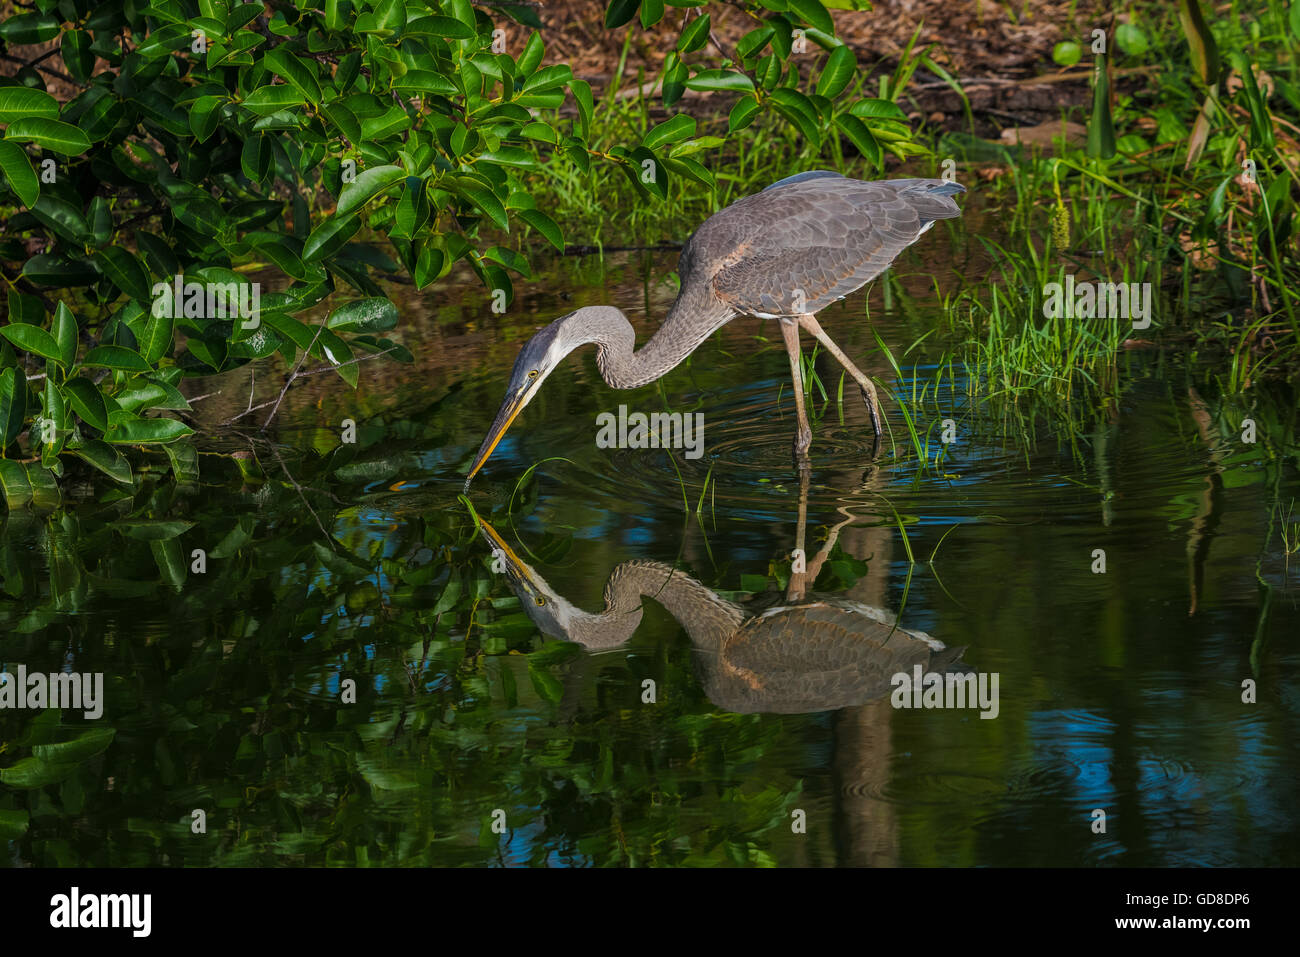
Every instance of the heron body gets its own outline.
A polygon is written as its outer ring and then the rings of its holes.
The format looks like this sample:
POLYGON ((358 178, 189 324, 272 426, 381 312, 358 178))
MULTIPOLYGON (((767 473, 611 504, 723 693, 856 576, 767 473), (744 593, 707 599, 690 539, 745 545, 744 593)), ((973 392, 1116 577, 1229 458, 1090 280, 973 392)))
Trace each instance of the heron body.
POLYGON ((878 436, 881 432, 879 405, 874 386, 823 330, 814 315, 826 306, 853 293, 882 272, 937 221, 961 215, 952 196, 965 190, 959 184, 933 179, 902 179, 871 182, 854 180, 827 170, 791 176, 718 212, 705 221, 684 246, 679 262, 680 292, 660 327, 641 349, 635 349, 635 331, 621 311, 611 306, 585 307, 551 322, 527 342, 516 359, 504 401, 467 475, 467 486, 521 410, 536 394, 541 383, 567 354, 583 345, 595 344, 599 371, 609 386, 629 390, 654 381, 676 367, 720 327, 741 314, 779 320, 789 356, 799 429, 795 442, 796 455, 805 458, 812 438, 804 406, 799 354, 799 328, 814 335, 860 385, 878 436))
POLYGON ((805 601, 757 610, 729 601, 681 571, 659 562, 636 560, 621 563, 611 572, 604 590, 605 609, 594 613, 581 610, 554 592, 542 577, 518 557, 485 521, 480 530, 504 559, 504 573, 525 611, 543 633, 597 651, 615 648, 628 641, 641 622, 645 598, 663 606, 685 629, 695 650, 697 667, 706 695, 720 708, 739 713, 806 713, 855 706, 889 693, 893 676, 919 665, 930 671, 961 670, 960 649, 949 649, 926 633, 898 627, 892 614, 880 608, 834 596, 814 596, 805 601))

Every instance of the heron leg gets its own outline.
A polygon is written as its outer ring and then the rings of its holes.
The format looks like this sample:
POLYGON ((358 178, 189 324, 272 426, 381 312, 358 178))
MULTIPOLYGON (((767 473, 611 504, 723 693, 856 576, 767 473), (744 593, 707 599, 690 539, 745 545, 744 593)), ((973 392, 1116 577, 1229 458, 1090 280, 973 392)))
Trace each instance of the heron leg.
POLYGON ((789 357, 798 425, 794 446, 796 458, 802 461, 806 461, 812 438, 812 431, 808 421, 805 406, 800 351, 798 327, 794 322, 780 320, 780 326, 789 357))
POLYGON ((879 437, 882 433, 880 405, 874 384, 868 376, 859 370, 824 330, 813 314, 806 314, 799 317, 799 324, 821 342, 832 355, 857 382, 862 390, 864 399, 868 407, 876 436, 879 437))

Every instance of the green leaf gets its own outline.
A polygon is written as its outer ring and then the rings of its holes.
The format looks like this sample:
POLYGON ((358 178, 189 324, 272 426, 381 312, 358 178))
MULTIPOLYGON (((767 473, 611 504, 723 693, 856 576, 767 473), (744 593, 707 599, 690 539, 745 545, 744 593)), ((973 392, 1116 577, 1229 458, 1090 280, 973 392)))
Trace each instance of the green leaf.
POLYGON ((604 21, 606 29, 613 29, 623 26, 629 22, 636 16, 640 0, 610 0, 605 13, 604 21))
POLYGON ((644 29, 648 29, 661 20, 664 14, 664 0, 642 0, 640 7, 640 21, 644 29))
MULTIPOLYGON (((57 36, 60 29, 60 20, 47 13, 37 12, 7 17, 0 25, 0 39, 10 46, 30 45, 43 43, 57 36)), ((7 7, 6 13, 11 11, 13 7, 7 7)))
POLYGON ((1073 66, 1079 62, 1082 57, 1082 47, 1075 41, 1062 41, 1053 46, 1052 59, 1059 65, 1066 68, 1073 66))
POLYGON ((541 63, 544 55, 545 44, 539 31, 532 31, 523 49, 516 62, 516 66, 520 75, 525 77, 533 73, 541 63))
POLYGON ((279 46, 264 54, 263 65, 284 79, 314 106, 319 104, 322 95, 320 85, 309 66, 283 46, 279 46))
POLYGON ((6 140, 0 140, 0 169, 22 204, 30 209, 38 200, 40 193, 39 182, 26 152, 16 143, 6 140))
POLYGON ((55 508, 61 503, 61 496, 57 477, 48 465, 41 462, 27 462, 25 466, 27 479, 32 491, 32 504, 39 508, 55 508))
POLYGON ((226 97, 215 95, 207 95, 199 97, 190 107, 189 125, 197 140, 201 143, 207 140, 215 130, 220 120, 221 108, 227 101, 226 97))
POLYGON ((641 145, 650 150, 654 150, 665 144, 678 142, 689 138, 695 135, 697 124, 694 118, 685 114, 677 114, 671 118, 658 124, 646 133, 642 140, 641 145))
MULTIPOLYGON (((0 490, 10 508, 23 505, 31 501, 33 494, 23 463, 7 459, 0 459, 0 490)), ((0 417, 3 415, 3 393, 0 391, 0 417)), ((4 381, 3 373, 0 373, 0 390, 2 390, 4 381)), ((0 772, 0 781, 4 781, 3 772, 0 772)))
POLYGON ((408 70, 406 74, 394 80, 392 88, 396 92, 412 94, 451 96, 458 95, 460 91, 452 81, 441 74, 433 71, 418 70, 408 70))
POLYGON ((752 92, 754 88, 753 82, 748 75, 734 71, 714 69, 702 71, 688 78, 684 85, 689 89, 697 91, 711 91, 726 90, 744 92, 752 92))
POLYGON ((662 200, 667 198, 668 186, 668 178, 667 168, 653 152, 642 146, 632 151, 630 155, 631 162, 625 169, 638 189, 644 190, 662 200))
POLYGON ((715 149, 725 144, 725 138, 714 136, 706 136, 684 142, 673 147, 669 154, 672 158, 677 159, 688 156, 706 149, 715 149))
POLYGON ((9 124, 4 138, 18 142, 34 142, 42 148, 67 156, 76 156, 90 150, 91 143, 86 134, 76 127, 62 121, 39 116, 16 119, 9 124))
POLYGON ((337 102, 323 107, 323 113, 340 131, 351 144, 359 144, 362 136, 360 122, 352 111, 337 102))
POLYGON ((57 120, 59 116, 59 106, 57 101, 45 91, 22 86, 0 86, 0 123, 6 124, 22 119, 41 118, 57 120))
POLYGON ((173 443, 164 446, 165 451, 168 456, 176 481, 182 484, 197 484, 199 477, 198 458, 197 451, 193 445, 188 443, 173 443))
POLYGON ((589 128, 593 113, 593 98, 590 83, 576 78, 569 82, 569 88, 573 96, 578 108, 581 132, 584 138, 588 137, 589 128))
POLYGON ((64 33, 60 42, 60 54, 69 72, 78 83, 85 84, 90 80, 96 57, 95 53, 91 48, 93 41, 91 36, 86 30, 72 29, 64 33))
MULTIPOLYGON (((1189 51, 1193 65, 1203 84, 1209 86, 1218 80, 1220 67, 1219 56, 1216 42, 1204 19, 1197 0, 1178 0, 1178 17, 1189 45, 1189 51)), ((1294 0, 1292 4, 1293 15, 1296 4, 1294 0)))
POLYGON ((683 54, 692 52, 702 47, 708 41, 711 24, 711 16, 706 13, 693 19, 680 34, 676 46, 677 51, 683 54))
POLYGON ((843 114, 835 118, 836 125, 856 147, 861 155, 878 168, 882 168, 883 153, 879 143, 865 124, 855 116, 848 114, 843 114))
POLYGON ((144 541, 162 541, 177 538, 193 527, 195 523, 181 520, 153 519, 120 519, 114 523, 114 528, 132 539, 144 541))
POLYGON ((327 328, 320 328, 316 334, 317 348, 326 360, 330 362, 343 380, 351 387, 355 389, 359 378, 359 369, 356 363, 352 362, 353 354, 349 346, 336 334, 327 328))
POLYGON ((12 443, 23 429, 26 413, 28 392, 25 377, 22 371, 11 366, 0 371, 0 451, 12 443))
POLYGON ((162 580, 178 593, 183 589, 187 568, 179 539, 171 539, 150 541, 150 547, 162 580))
POLYGON ((12 323, 0 328, 0 333, 18 348, 46 359, 58 361, 60 357, 59 345, 51 334, 40 327, 23 323, 12 323))
POLYGON ((834 35, 834 22, 820 0, 787 0, 790 10, 795 13, 805 22, 816 29, 828 34, 834 35))
POLYGON ((144 418, 128 412, 111 412, 109 418, 110 427, 104 437, 106 441, 119 444, 158 444, 172 442, 192 434, 194 430, 180 421, 169 418, 144 418))
POLYGON ((729 132, 735 132, 749 126, 761 109, 761 104, 754 95, 750 94, 740 98, 732 108, 729 118, 729 132))
POLYGON ((778 112, 797 126, 805 138, 815 145, 820 145, 821 136, 816 109, 808 98, 797 90, 780 86, 771 93, 771 101, 778 112))
POLYGON ((11 288, 8 293, 9 321, 14 322, 22 322, 39 325, 44 323, 45 313, 43 303, 39 297, 23 293, 11 288))
POLYGON ((228 34, 233 34, 258 17, 267 13, 262 3, 246 3, 233 6, 226 18, 223 31, 228 34))
POLYGON ((501 202, 491 190, 472 179, 462 176, 455 180, 454 187, 461 195, 468 199, 488 216, 499 227, 504 230, 508 230, 508 220, 504 207, 501 202))
POLYGON ((345 184, 340 194, 338 203, 334 216, 347 216, 359 209, 372 199, 392 186, 406 178, 406 174, 399 166, 387 165, 364 170, 352 182, 345 184))
POLYGON ((530 226, 539 232, 560 252, 564 252, 564 242, 561 230, 557 225, 547 214, 535 209, 519 210, 516 215, 530 226))
POLYGON ((242 102, 242 106, 259 116, 268 116, 279 111, 300 108, 305 105, 307 99, 294 87, 288 84, 263 86, 250 93, 242 102))
POLYGON ((152 293, 147 270, 131 252, 121 246, 110 246, 95 253, 94 258, 101 271, 124 293, 131 298, 145 302, 151 301, 152 293))
POLYGON ((74 739, 66 742, 32 745, 33 758, 55 764, 78 763, 83 762, 107 749, 115 737, 115 728, 95 728, 84 732, 74 739))
POLYGON ((906 122, 907 116, 898 105, 890 100, 874 98, 867 98, 855 102, 850 108, 850 113, 854 116, 867 120, 877 118, 897 120, 901 122, 906 122))
POLYGON ((71 368, 75 360, 78 341, 78 326, 75 318, 66 304, 61 301, 57 305, 52 326, 52 337, 57 345, 59 363, 66 369, 71 368))
POLYGON ((772 38, 775 31, 772 26, 761 26, 748 32, 736 44, 736 54, 741 60, 746 59, 762 50, 772 38))
POLYGON ((142 358, 149 364, 155 364, 171 352, 174 333, 174 320, 170 315, 158 316, 151 312, 145 327, 145 331, 138 344, 142 358))
POLYGON ((73 450, 74 454, 115 481, 120 483, 129 485, 133 483, 133 473, 130 465, 120 451, 103 441, 83 438, 79 447, 73 450))
POLYGON ((108 414, 106 404, 102 395, 96 385, 88 379, 80 377, 67 380, 63 386, 63 392, 73 409, 83 421, 102 432, 108 429, 108 414))
POLYGON ((419 256, 413 276, 417 289, 422 289, 439 277, 446 263, 446 258, 442 250, 431 244, 426 244, 419 256))
POLYGON ((826 65, 817 81, 816 94, 833 99, 846 88, 852 79, 857 69, 857 60, 853 51, 847 44, 835 48, 830 54, 826 65))
POLYGON ((89 243, 92 239, 90 227, 80 209, 54 194, 45 193, 30 210, 33 215, 58 236, 73 243, 84 244, 89 243))
POLYGON ((336 309, 329 314, 326 323, 327 328, 343 332, 358 333, 381 332, 394 328, 398 320, 398 311, 396 305, 386 298, 374 297, 352 301, 336 309))
POLYGON ((304 243, 302 259, 306 263, 328 258, 336 254, 357 231, 360 225, 359 217, 331 215, 317 225, 304 243))
POLYGON ((128 348, 117 345, 100 345, 88 351, 82 362, 83 366, 107 368, 131 372, 149 372, 153 369, 140 355, 128 348))
POLYGON ((90 285, 100 280, 100 273, 84 260, 67 258, 59 255, 39 254, 30 258, 23 267, 23 275, 37 285, 59 288, 90 285))
POLYGON ((1092 112, 1088 125, 1086 152, 1088 156, 1103 158, 1112 158, 1116 153, 1109 90, 1109 74, 1106 66, 1107 58, 1103 53, 1095 56, 1096 64, 1094 75, 1093 104, 1092 112))
POLYGON ((558 64, 544 67, 529 77, 524 86, 523 92, 535 94, 562 87, 573 79, 571 67, 566 64, 558 64))
POLYGON ((553 127, 546 123, 538 121, 529 123, 520 129, 520 136, 553 145, 558 145, 560 135, 553 127))

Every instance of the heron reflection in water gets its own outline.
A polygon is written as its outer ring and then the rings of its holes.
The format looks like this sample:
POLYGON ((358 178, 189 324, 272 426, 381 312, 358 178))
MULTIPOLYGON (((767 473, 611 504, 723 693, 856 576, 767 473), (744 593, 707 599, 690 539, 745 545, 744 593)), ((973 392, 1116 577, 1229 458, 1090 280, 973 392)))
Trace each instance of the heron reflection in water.
POLYGON ((635 350, 635 330, 620 310, 610 306, 583 307, 546 325, 525 344, 514 363, 504 400, 466 476, 466 490, 520 412, 535 396, 544 380, 570 352, 586 344, 596 344, 598 369, 607 384, 618 389, 633 389, 658 379, 680 364, 715 331, 739 315, 778 319, 788 355, 798 424, 794 445, 796 459, 805 463, 812 436, 804 404, 799 343, 799 328, 813 335, 859 385, 878 439, 882 431, 879 402, 872 380, 858 368, 820 326, 815 314, 873 280, 937 221, 961 215, 953 196, 966 190, 960 184, 936 179, 902 179, 872 182, 854 180, 830 171, 812 171, 789 177, 714 214, 689 238, 679 260, 680 291, 661 326, 640 350, 635 350))
MULTIPOLYGON (((951 649, 924 632, 899 628, 894 615, 881 608, 840 597, 806 593, 851 517, 833 526, 826 542, 803 571, 792 572, 784 600, 768 607, 738 604, 723 597, 683 572, 658 561, 634 560, 621 563, 610 573, 604 591, 605 609, 592 613, 579 608, 554 591, 542 576, 521 559, 490 524, 480 519, 480 531, 498 556, 510 586, 525 611, 542 633, 597 651, 613 649, 627 642, 641 623, 646 598, 664 607, 685 629, 696 653, 696 663, 704 690, 713 704, 728 711, 794 714, 835 710, 865 703, 890 693, 892 677, 920 665, 925 672, 970 671, 959 659, 964 648, 951 649)), ((800 523, 798 545, 802 554, 803 527, 800 523)))

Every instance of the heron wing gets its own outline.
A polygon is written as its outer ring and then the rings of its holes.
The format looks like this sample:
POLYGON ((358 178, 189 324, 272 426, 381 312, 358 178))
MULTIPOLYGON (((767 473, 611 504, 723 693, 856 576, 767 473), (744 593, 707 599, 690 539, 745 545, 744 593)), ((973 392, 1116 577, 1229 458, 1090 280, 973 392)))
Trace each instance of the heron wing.
POLYGON ((832 709, 860 703, 887 692, 893 675, 929 661, 934 648, 910 634, 834 601, 815 601, 803 605, 776 607, 749 621, 725 641, 719 653, 720 668, 727 680, 727 689, 712 689, 710 695, 730 690, 735 700, 728 700, 727 707, 788 713, 832 709))
POLYGON ((882 272, 935 221, 961 215, 951 194, 963 188, 941 180, 909 179, 868 182, 821 174, 780 184, 735 203, 708 220, 692 238, 688 255, 694 268, 707 268, 717 297, 741 313, 786 316, 813 313, 859 289, 882 272))

